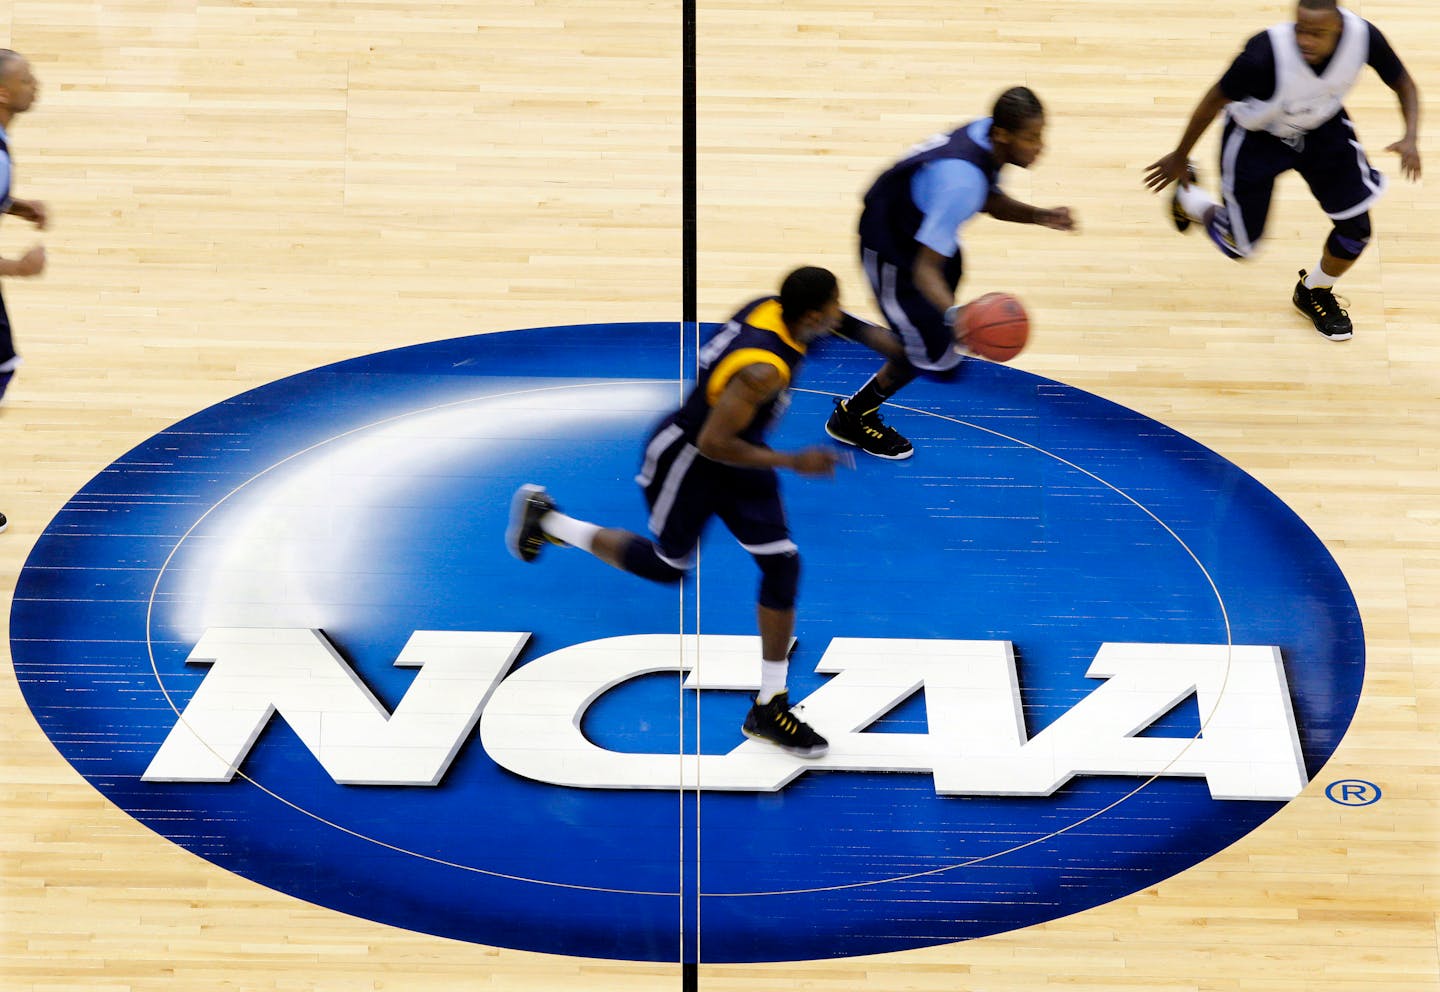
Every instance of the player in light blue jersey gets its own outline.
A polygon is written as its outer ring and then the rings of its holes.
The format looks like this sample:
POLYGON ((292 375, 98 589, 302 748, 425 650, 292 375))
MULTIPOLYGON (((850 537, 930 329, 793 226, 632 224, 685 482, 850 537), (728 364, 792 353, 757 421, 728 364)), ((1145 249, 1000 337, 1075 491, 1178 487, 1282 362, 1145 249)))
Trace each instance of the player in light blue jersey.
POLYGON ((885 424, 878 411, 883 402, 921 373, 947 373, 964 358, 956 346, 962 325, 955 295, 964 269, 959 229, 981 211, 1002 220, 1068 231, 1076 226, 1069 207, 1039 208, 1010 198, 998 185, 1001 171, 1007 164, 1029 169, 1043 151, 1044 110, 1035 94, 1026 87, 1013 87, 998 97, 991 115, 924 141, 876 179, 866 194, 859 229, 861 259, 877 303, 897 341, 897 351, 856 394, 838 403, 825 428, 833 438, 882 458, 903 459, 913 455, 912 445, 900 432, 885 424))

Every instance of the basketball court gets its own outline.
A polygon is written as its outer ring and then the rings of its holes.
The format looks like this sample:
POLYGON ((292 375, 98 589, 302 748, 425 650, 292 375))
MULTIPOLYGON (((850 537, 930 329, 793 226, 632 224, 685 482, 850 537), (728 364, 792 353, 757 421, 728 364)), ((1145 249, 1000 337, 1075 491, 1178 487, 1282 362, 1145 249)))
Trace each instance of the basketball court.
MULTIPOLYGON (((1434 990, 1440 987, 1435 794, 1436 440, 1432 203, 1382 149, 1400 134, 1394 98, 1371 73, 1346 101, 1373 160, 1392 178, 1370 250, 1343 282, 1357 336, 1326 342, 1288 303, 1297 268, 1313 266, 1325 223, 1298 179, 1281 181, 1263 256, 1242 267, 1174 229, 1141 180, 1245 37, 1290 12, 1228 3, 1156 15, 1151 5, 891 5, 698 3, 694 103, 688 113, 681 4, 103 4, 81 9, 20 0, 0 20, 0 40, 29 56, 43 87, 36 107, 10 127, 18 194, 50 203, 49 272, 3 285, 24 364, 0 409, 0 559, 7 597, 0 989, 872 989, 1434 990), (874 175, 919 138, 983 113, 1002 88, 1031 86, 1048 107, 1047 151, 1034 169, 1000 179, 1017 199, 1076 211, 1075 235, 978 219, 966 229, 966 297, 1003 289, 1025 300, 1035 332, 1013 363, 967 362, 955 381, 917 381, 886 415, 917 444, 912 461, 861 460, 832 480, 782 480, 804 567, 790 685, 833 752, 807 765, 738 734, 755 674, 754 565, 719 526, 707 535, 693 579, 654 587, 562 547, 525 566, 504 553, 505 508, 517 484, 543 482, 573 514, 642 531, 645 511, 633 479, 649 424, 680 398, 697 346, 717 323, 802 263, 834 269, 848 309, 875 317, 854 245, 859 195, 874 175)), ((816 346, 775 443, 818 443, 831 402, 861 384, 877 363, 854 344, 816 346)), ((1384 30, 1426 95, 1437 61, 1426 7, 1399 1, 1353 8, 1384 30)), ((35 236, 10 217, 0 251, 14 258, 35 236)), ((1214 131, 1197 158, 1213 184, 1214 131)))

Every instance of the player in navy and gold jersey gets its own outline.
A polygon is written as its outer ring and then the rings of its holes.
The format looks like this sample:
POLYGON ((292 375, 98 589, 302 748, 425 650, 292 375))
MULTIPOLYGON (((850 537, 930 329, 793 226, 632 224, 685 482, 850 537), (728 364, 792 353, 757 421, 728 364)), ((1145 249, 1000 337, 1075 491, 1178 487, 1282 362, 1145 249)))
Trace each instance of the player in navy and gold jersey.
POLYGON ((1277 176, 1294 168, 1303 178, 1333 225, 1316 266, 1300 271, 1291 302, 1329 340, 1347 340, 1353 336, 1353 323, 1332 292, 1336 282, 1357 260, 1372 236, 1369 208, 1383 194, 1387 180, 1369 163, 1342 102, 1367 63, 1397 95, 1405 126, 1404 136, 1386 148, 1400 155, 1401 172, 1413 181, 1422 171, 1418 149, 1419 97, 1415 83, 1378 28, 1331 0, 1298 0, 1294 22, 1281 23, 1248 39, 1243 51, 1198 103, 1175 150, 1147 166, 1145 182, 1154 191, 1178 184, 1170 208, 1172 221, 1181 233, 1198 221, 1224 255, 1236 260, 1251 257, 1261 240, 1277 176), (1221 203, 1198 185, 1187 155, 1220 111, 1226 112, 1220 159, 1221 203))
POLYGON ((676 582, 693 567, 700 536, 712 516, 720 519, 759 566, 758 619, 762 645, 761 689, 744 723, 744 733, 805 757, 823 756, 829 744, 790 712, 786 687, 789 649, 793 633, 800 564, 780 496, 777 468, 812 476, 831 476, 842 453, 827 444, 780 452, 766 445, 765 433, 782 411, 797 369, 813 341, 843 326, 848 336, 882 350, 890 346, 885 331, 841 312, 836 277, 826 269, 805 266, 787 275, 777 296, 761 298, 740 309, 700 351, 697 381, 681 407, 663 419, 649 438, 637 478, 650 510, 651 540, 626 530, 599 526, 561 514, 545 488, 526 484, 515 493, 506 544, 521 561, 534 561, 546 544, 577 546, 615 567, 653 581, 676 582))
POLYGON ((905 459, 914 454, 910 442, 877 414, 882 403, 923 372, 946 373, 964 358, 956 348, 963 307, 957 306, 955 296, 964 268, 958 228, 983 211, 998 219, 1070 231, 1076 226, 1068 207, 1038 208, 1011 198, 999 187, 999 175, 1006 164, 1029 169, 1043 150, 1044 111, 1036 95, 1026 87, 1014 87, 999 95, 991 115, 926 140, 877 178, 865 196, 859 227, 860 255, 876 300, 898 346, 884 365, 856 394, 838 403, 825 429, 835 439, 886 459, 905 459))

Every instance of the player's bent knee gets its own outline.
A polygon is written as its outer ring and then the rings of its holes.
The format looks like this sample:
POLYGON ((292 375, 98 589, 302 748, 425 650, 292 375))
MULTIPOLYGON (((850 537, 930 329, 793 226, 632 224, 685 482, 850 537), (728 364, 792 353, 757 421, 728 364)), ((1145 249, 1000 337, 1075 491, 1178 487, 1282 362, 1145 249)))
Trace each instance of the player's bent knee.
POLYGON ((636 536, 624 547, 623 562, 626 571, 649 580, 662 583, 673 583, 679 581, 686 573, 685 569, 677 568, 661 558, 652 542, 636 536))
POLYGON ((793 551, 783 554, 756 555, 755 559, 762 573, 759 588, 759 604, 769 609, 784 610, 793 609, 797 598, 800 572, 800 558, 798 552, 793 551))
POLYGON ((1356 260, 1367 246, 1372 236, 1372 228, 1370 218, 1367 212, 1354 217, 1336 221, 1326 243, 1326 250, 1336 258, 1346 260, 1356 260))

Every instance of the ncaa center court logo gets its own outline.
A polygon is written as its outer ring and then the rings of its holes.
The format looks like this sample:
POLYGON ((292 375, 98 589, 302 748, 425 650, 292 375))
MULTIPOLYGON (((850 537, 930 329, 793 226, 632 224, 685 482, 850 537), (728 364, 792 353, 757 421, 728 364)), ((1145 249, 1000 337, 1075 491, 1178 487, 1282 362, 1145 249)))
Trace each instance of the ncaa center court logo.
MULTIPOLYGON (((955 383, 916 382, 892 416, 919 449, 908 463, 865 459, 833 480, 782 480, 804 566, 790 694, 833 748, 810 763, 743 738, 739 728, 758 679, 753 563, 718 526, 703 545, 697 577, 676 588, 652 585, 561 548, 523 566, 502 546, 509 496, 521 482, 540 481, 575 515, 642 531, 646 513, 633 480, 647 428, 680 399, 694 347, 670 324, 615 324, 480 335, 367 356, 273 383, 201 412, 139 446, 94 478, 52 521, 20 575, 11 620, 12 654, 28 706, 59 751, 102 793, 142 823, 208 861, 295 897, 387 924, 487 945, 637 961, 695 960, 738 962, 809 959, 901 950, 1009 931, 1101 905, 1183 871, 1252 831, 1303 790, 1339 744, 1358 702, 1364 668, 1361 620, 1345 580, 1315 535, 1271 493, 1223 458, 1152 420, 1081 391, 1007 367, 967 361, 955 383)), ((816 442, 832 402, 869 376, 872 357, 848 342, 825 341, 802 371, 776 446, 816 442)))

